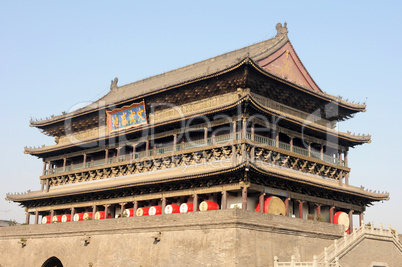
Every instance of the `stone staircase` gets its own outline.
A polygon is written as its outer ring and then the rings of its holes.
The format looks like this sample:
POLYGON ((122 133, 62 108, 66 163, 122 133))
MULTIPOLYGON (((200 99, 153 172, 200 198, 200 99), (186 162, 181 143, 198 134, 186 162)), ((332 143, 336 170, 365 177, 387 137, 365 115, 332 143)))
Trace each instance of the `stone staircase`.
POLYGON ((362 226, 359 228, 354 227, 352 234, 348 235, 345 233, 343 238, 334 241, 334 243, 328 247, 325 247, 323 252, 317 256, 313 256, 313 262, 299 262, 295 261, 295 256, 291 255, 291 262, 279 262, 278 257, 274 256, 274 267, 297 267, 301 266, 326 267, 341 267, 338 260, 348 253, 358 244, 366 238, 371 238, 387 240, 391 240, 402 253, 402 243, 398 236, 397 232, 388 225, 388 229, 383 229, 382 225, 381 223, 377 229, 372 222, 366 226, 362 220, 362 226))

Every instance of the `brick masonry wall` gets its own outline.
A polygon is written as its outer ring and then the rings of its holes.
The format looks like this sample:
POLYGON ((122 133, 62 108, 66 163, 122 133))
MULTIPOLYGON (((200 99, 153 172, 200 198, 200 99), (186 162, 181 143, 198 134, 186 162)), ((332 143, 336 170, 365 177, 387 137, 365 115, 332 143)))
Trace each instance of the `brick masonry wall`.
POLYGON ((340 226, 317 222, 240 210, 233 209, 182 214, 176 214, 65 223, 8 227, 0 228, 0 266, 40 266, 49 258, 54 256, 60 259, 64 266, 220 266, 273 266, 273 256, 278 256, 281 261, 289 261, 292 254, 299 260, 311 261, 313 256, 320 253, 336 239, 342 237, 342 230, 340 226), (26 246, 22 248, 20 238, 26 239, 26 246), (90 243, 85 245, 84 239, 90 237, 90 243), (161 238, 155 242, 155 237, 161 238))

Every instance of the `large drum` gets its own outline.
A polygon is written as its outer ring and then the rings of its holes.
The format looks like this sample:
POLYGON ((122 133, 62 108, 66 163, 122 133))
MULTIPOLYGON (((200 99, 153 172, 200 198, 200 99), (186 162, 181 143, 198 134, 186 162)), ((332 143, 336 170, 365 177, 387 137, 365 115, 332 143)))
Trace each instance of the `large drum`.
POLYGON ((180 205, 180 213, 185 213, 194 211, 193 210, 193 203, 184 203, 180 205))
POLYGON ((76 213, 73 218, 74 223, 75 222, 84 220, 84 213, 76 213))
POLYGON ((171 205, 167 205, 165 208, 165 214, 179 213, 180 211, 180 206, 176 204, 169 204, 171 205))
POLYGON ((62 215, 54 215, 52 219, 52 222, 62 222, 62 215))
POLYGON ((149 215, 158 215, 162 213, 162 207, 160 206, 153 206, 149 208, 149 215))
POLYGON ((62 216, 62 220, 60 221, 65 222, 70 222, 71 220, 71 214, 65 214, 62 216))
MULTIPOLYGON (((286 208, 284 203, 280 198, 273 196, 269 196, 271 197, 265 197, 264 202, 264 213, 279 215, 285 215, 286 211, 286 208)), ((260 206, 259 202, 258 202, 255 209, 256 212, 259 212, 260 208, 260 206)))
POLYGON ((199 207, 200 211, 217 210, 219 209, 219 205, 216 203, 212 201, 204 201, 200 203, 199 207))
POLYGON ((51 216, 44 216, 42 219, 42 224, 47 224, 51 223, 51 216))
POLYGON ((344 225, 343 226, 345 227, 345 231, 348 231, 350 223, 348 214, 344 212, 339 211, 334 214, 334 224, 344 225))
MULTIPOLYGON (((95 214, 94 219, 96 220, 105 219, 105 211, 97 211, 95 214)), ((109 213, 108 212, 107 218, 111 218, 111 214, 109 213)))
POLYGON ((93 213, 91 212, 86 212, 85 214, 84 212, 83 219, 84 220, 91 220, 93 217, 93 213))
POLYGON ((123 217, 133 217, 134 215, 134 209, 132 208, 128 209, 125 209, 123 212, 123 217))
POLYGON ((149 213, 149 208, 147 207, 141 207, 143 208, 138 208, 136 212, 136 216, 147 216, 149 213))

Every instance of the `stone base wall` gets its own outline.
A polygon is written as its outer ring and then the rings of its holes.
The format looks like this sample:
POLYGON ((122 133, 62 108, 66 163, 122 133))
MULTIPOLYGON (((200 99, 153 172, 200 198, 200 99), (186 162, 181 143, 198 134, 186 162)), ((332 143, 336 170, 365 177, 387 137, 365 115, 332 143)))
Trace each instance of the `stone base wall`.
POLYGON ((164 215, 50 224, 6 227, 0 229, 0 266, 41 266, 48 259, 54 256, 61 260, 64 266, 221 266, 273 266, 274 256, 278 256, 281 261, 290 261, 291 255, 295 255, 298 261, 311 261, 314 255, 320 254, 324 248, 343 236, 343 230, 341 226, 324 223, 235 209, 164 215), (21 239, 25 239, 25 247, 21 243, 21 239))

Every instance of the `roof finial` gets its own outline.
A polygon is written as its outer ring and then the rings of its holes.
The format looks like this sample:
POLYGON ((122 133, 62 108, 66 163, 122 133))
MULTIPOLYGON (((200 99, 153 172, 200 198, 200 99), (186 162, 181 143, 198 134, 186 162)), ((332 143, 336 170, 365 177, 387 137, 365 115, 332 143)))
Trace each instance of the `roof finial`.
POLYGON ((276 37, 279 37, 286 36, 288 32, 287 25, 287 23, 285 22, 283 27, 281 23, 278 23, 276 26, 277 33, 276 37))
POLYGON ((116 77, 115 79, 111 81, 110 90, 113 90, 117 88, 118 78, 116 77))

